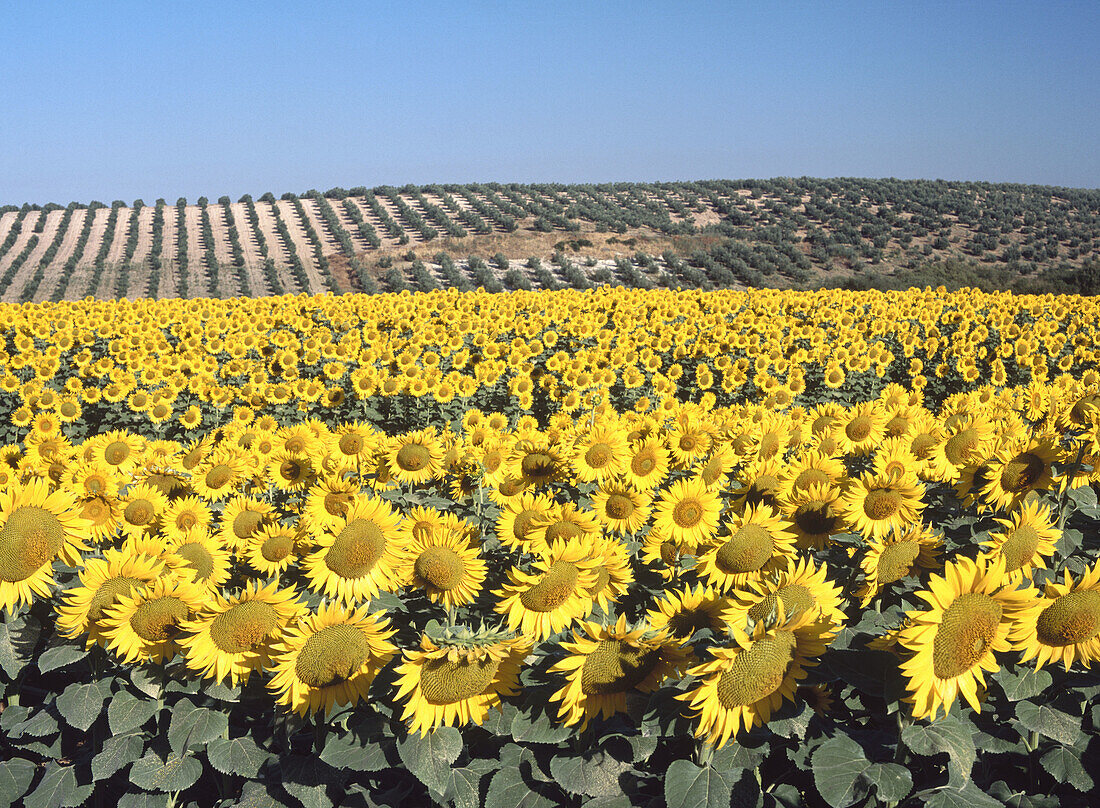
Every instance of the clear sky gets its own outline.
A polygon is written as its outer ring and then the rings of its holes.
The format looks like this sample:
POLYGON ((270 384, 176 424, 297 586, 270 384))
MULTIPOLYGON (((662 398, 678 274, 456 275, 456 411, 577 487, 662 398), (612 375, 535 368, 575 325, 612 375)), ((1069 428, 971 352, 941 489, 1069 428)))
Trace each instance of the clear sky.
POLYGON ((1100 188, 1100 2, 894 2, 600 2, 230 2, 6 1, 0 11, 0 203, 196 198, 367 185, 444 182, 579 182, 842 176, 1004 181, 1100 188))

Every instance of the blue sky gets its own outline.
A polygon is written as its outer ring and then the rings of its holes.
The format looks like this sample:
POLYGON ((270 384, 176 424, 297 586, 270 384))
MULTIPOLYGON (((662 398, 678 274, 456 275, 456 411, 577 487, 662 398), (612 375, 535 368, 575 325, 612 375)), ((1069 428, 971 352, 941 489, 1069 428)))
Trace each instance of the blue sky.
POLYGON ((75 2, 5 2, 0 11, 0 203, 100 201, 295 192, 341 186, 443 182, 582 182, 819 176, 937 178, 1100 188, 1100 2, 855 2, 538 2, 253 3, 75 2))

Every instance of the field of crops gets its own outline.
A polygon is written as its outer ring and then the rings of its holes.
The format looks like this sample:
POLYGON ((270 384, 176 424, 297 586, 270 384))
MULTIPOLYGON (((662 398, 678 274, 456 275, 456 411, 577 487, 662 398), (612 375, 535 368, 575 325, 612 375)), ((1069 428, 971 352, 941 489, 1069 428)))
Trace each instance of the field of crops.
POLYGON ((782 179, 760 180, 562 185, 479 184, 357 188, 252 197, 145 202, 141 200, 0 207, 0 300, 17 303, 84 299, 263 296, 290 293, 429 291, 438 288, 581 288, 607 284, 646 288, 818 287, 824 279, 864 281, 880 270, 912 269, 931 262, 964 259, 980 270, 1004 273, 1005 281, 1055 271, 1054 290, 1100 292, 1100 269, 1084 288, 1063 285, 1094 256, 1100 237, 1100 191, 1005 184, 857 179, 782 179))
POLYGON ((1100 355, 1097 299, 962 292, 645 291, 606 286, 582 291, 457 292, 64 302, 0 308, 0 500, 0 806, 456 805, 460 808, 815 806, 1055 806, 1095 804, 1100 755, 1100 678, 1088 668, 1100 655, 1100 355))

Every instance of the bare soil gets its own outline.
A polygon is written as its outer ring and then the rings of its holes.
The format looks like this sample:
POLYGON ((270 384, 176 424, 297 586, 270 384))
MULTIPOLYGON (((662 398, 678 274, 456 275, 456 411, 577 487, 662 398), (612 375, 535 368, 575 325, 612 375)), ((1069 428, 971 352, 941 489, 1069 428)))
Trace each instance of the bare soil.
POLYGON ((38 219, 43 214, 39 211, 31 211, 25 218, 22 224, 21 230, 12 246, 0 261, 0 274, 6 271, 25 247, 33 234, 34 227, 38 219))
POLYGON ((298 256, 302 263, 309 283, 312 290, 321 290, 327 288, 321 278, 320 273, 314 261, 312 244, 308 238, 293 205, 289 202, 280 200, 276 203, 280 213, 295 246, 298 256))

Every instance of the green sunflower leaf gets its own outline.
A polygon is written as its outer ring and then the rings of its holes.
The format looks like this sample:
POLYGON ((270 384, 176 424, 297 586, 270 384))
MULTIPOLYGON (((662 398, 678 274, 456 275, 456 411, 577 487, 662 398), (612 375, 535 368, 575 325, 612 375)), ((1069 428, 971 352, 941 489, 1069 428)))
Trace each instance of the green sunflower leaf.
POLYGON ((905 745, 914 753, 921 756, 930 757, 940 754, 947 754, 952 783, 964 784, 969 780, 977 755, 974 743, 972 730, 956 718, 947 717, 928 725, 917 724, 906 727, 902 732, 901 738, 905 745))
POLYGON ((425 736, 413 733, 397 744, 398 753, 408 770, 426 786, 442 793, 446 788, 452 765, 458 757, 462 749, 462 736, 455 727, 443 726, 425 736))
POLYGON ((1003 808, 1003 804, 996 799, 986 794, 971 781, 961 788, 947 787, 927 791, 915 796, 923 798, 923 805, 927 808, 1003 808))
POLYGON ((664 779, 664 793, 668 808, 727 808, 730 804, 732 793, 732 786, 720 772, 710 766, 700 767, 685 759, 678 759, 669 766, 664 779))
POLYGON ((59 711, 69 725, 83 732, 87 731, 103 711, 104 702, 109 692, 109 682, 102 681, 86 684, 74 684, 67 687, 57 699, 57 706, 59 711))
POLYGON ((885 801, 900 801, 912 790, 912 777, 909 771, 895 763, 873 763, 868 761, 861 746, 851 738, 837 737, 823 743, 813 755, 814 780, 821 796, 832 808, 845 808, 866 797, 875 788, 879 799, 885 801))
POLYGON ((480 796, 480 783, 483 775, 473 769, 459 767, 451 770, 445 795, 454 801, 456 808, 480 808, 481 803, 480 796))
POLYGON ((108 722, 111 732, 117 734, 123 734, 142 726, 157 713, 158 705, 156 701, 138 698, 125 691, 119 693, 112 698, 108 708, 108 722))
POLYGON ((128 764, 132 763, 140 757, 144 749, 144 743, 141 737, 136 734, 115 735, 105 741, 101 752, 94 757, 91 764, 92 777, 96 781, 106 780, 128 764))
POLYGON ((570 793, 594 797, 614 795, 622 791, 619 781, 620 775, 632 768, 630 764, 621 762, 602 750, 594 753, 577 756, 557 756, 550 761, 550 771, 557 782, 570 793))
POLYGON ((211 765, 221 773, 238 775, 248 778, 256 777, 264 763, 273 756, 259 747, 249 735, 231 739, 216 738, 208 743, 206 751, 211 765))
POLYGON ((523 743, 554 744, 559 743, 569 737, 573 733, 569 727, 553 724, 545 712, 535 716, 522 712, 518 712, 513 720, 510 728, 512 737, 517 741, 523 743))
POLYGON ((37 768, 36 764, 24 758, 14 758, 0 763, 0 804, 13 805, 25 794, 33 779, 37 768))
POLYGON ((94 788, 91 784, 82 785, 78 783, 74 766, 62 766, 51 762, 47 767, 45 774, 34 791, 25 797, 23 801, 24 808, 77 808, 85 803, 94 788))
POLYGON ((1041 759, 1041 766, 1060 783, 1067 783, 1079 791, 1087 792, 1093 788, 1094 780, 1083 766, 1075 749, 1065 746, 1059 746, 1049 750, 1041 759))
POLYGON ((89 653, 79 645, 67 644, 60 644, 46 649, 37 660, 37 665, 40 672, 45 673, 63 668, 85 658, 89 653))
POLYGON ((121 796, 117 804, 117 808, 167 808, 169 796, 165 793, 151 793, 134 791, 121 796))
POLYGON ((1004 666, 994 674, 993 678, 1002 688, 1009 699, 1014 702, 1020 702, 1038 695, 1046 690, 1051 684, 1053 680, 1051 674, 1046 670, 1021 667, 1011 670, 1004 666))
POLYGON ((130 774, 130 781, 137 786, 148 791, 161 792, 176 792, 188 788, 198 780, 202 773, 202 764, 191 755, 183 756, 172 754, 166 760, 151 751, 133 764, 130 774))
POLYGON ((228 715, 208 708, 196 707, 188 699, 182 699, 173 710, 168 735, 169 745, 174 753, 181 754, 188 748, 198 748, 217 738, 222 737, 228 728, 228 715))
POLYGON ((485 808, 557 808, 561 805, 560 792, 556 794, 549 786, 525 778, 519 768, 502 768, 495 774, 490 782, 485 802, 485 808))
POLYGON ((23 615, 0 623, 0 667, 13 681, 32 660, 31 656, 40 631, 40 625, 34 618, 23 615))
POLYGON ((1066 745, 1073 746, 1081 736, 1081 720, 1073 717, 1048 705, 1039 705, 1029 701, 1022 701, 1015 706, 1018 723, 1028 730, 1033 731, 1066 745))

